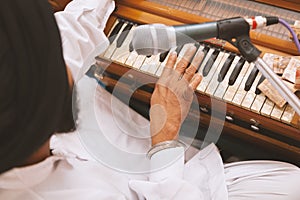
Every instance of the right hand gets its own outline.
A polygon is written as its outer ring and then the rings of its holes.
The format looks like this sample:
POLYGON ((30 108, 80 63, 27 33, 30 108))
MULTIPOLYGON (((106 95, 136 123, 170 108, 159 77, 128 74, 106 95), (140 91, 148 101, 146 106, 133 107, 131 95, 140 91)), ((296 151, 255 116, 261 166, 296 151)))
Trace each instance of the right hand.
POLYGON ((180 128, 183 121, 186 117, 190 108, 193 98, 194 91, 202 80, 202 77, 199 73, 195 74, 197 68, 200 64, 204 56, 203 52, 199 50, 190 65, 188 65, 196 52, 196 48, 193 44, 187 51, 177 64, 174 71, 177 58, 176 52, 171 53, 161 76, 156 85, 151 99, 150 120, 150 128, 152 140, 152 145, 165 141, 177 139, 180 128))

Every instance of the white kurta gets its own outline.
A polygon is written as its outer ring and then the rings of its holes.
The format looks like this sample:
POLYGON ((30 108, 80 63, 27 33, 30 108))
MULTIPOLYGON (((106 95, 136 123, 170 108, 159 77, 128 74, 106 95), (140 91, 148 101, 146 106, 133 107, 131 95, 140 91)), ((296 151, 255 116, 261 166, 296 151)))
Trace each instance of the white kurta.
POLYGON ((56 135, 51 138, 51 146, 54 155, 37 164, 21 168, 16 168, 0 175, 0 199, 44 200, 73 199, 106 199, 111 200, 120 199, 178 199, 221 200, 248 200, 252 199, 275 200, 299 200, 300 193, 297 187, 300 182, 300 172, 298 168, 290 164, 266 161, 242 162, 224 166, 217 148, 212 144, 198 153, 184 165, 183 149, 179 148, 169 149, 155 154, 150 162, 144 156, 150 146, 149 129, 149 122, 111 95, 97 84, 95 80, 86 77, 80 78, 92 62, 91 52, 98 53, 104 50, 108 43, 103 31, 107 19, 114 7, 114 2, 107 0, 73 0, 64 11, 55 14, 61 33, 66 64, 70 67, 73 75, 77 80, 80 107, 79 124, 77 131, 72 133, 56 135), (177 158, 175 162, 163 169, 155 172, 149 172, 169 158, 177 158))

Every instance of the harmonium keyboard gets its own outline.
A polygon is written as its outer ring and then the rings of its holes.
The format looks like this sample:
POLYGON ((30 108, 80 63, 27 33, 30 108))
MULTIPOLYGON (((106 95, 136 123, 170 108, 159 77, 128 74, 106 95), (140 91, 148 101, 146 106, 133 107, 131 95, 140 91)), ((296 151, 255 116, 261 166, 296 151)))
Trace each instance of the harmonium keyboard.
MULTIPOLYGON (((233 46, 223 40, 211 39, 197 44, 204 52, 205 56, 197 71, 203 74, 203 79, 196 91, 200 113, 195 112, 195 119, 200 119, 200 129, 206 129, 211 122, 221 124, 225 121, 221 136, 235 138, 239 141, 245 141, 253 149, 260 148, 267 149, 277 155, 279 159, 289 161, 300 165, 300 124, 299 117, 288 103, 282 108, 278 107, 256 87, 264 78, 253 63, 248 63, 233 46), (224 117, 212 116, 212 102, 220 102, 220 105, 226 106, 226 113, 224 117)), ((134 99, 145 104, 145 108, 149 109, 149 102, 154 85, 161 73, 168 57, 168 52, 150 56, 139 55, 129 47, 133 31, 139 24, 158 23, 173 25, 199 23, 238 16, 255 16, 260 15, 264 16, 271 15, 285 19, 288 23, 293 24, 295 20, 300 19, 300 5, 295 1, 272 1, 264 0, 264 2, 240 0, 117 0, 115 10, 108 22, 106 32, 110 41, 110 45, 104 53, 98 56, 96 64, 90 68, 90 72, 111 91, 124 95, 128 94, 134 99)), ((251 41, 264 53, 272 53, 287 56, 299 55, 295 46, 290 39, 287 31, 282 25, 274 25, 263 29, 250 32, 251 41)), ((182 46, 174 48, 180 55, 186 47, 182 46)), ((193 119, 193 113, 187 117, 193 119)))

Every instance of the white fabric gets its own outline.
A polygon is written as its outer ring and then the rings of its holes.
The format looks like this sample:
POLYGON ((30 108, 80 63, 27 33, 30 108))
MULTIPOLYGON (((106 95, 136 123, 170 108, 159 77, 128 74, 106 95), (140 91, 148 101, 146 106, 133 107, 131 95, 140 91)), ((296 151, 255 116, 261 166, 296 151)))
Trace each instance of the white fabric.
POLYGON ((151 165, 152 169, 156 169, 149 176, 149 180, 153 182, 157 182, 161 180, 166 179, 171 176, 181 178, 183 178, 184 165, 181 163, 184 163, 184 148, 182 147, 176 147, 178 148, 167 149, 163 151, 158 152, 152 156, 151 161, 151 165), (160 167, 162 162, 163 163, 166 162, 166 166, 165 164, 161 169, 160 167))
MULTIPOLYGON (((150 175, 150 181, 130 181, 130 187, 137 192, 143 194, 146 199, 174 199, 178 200, 185 199, 212 200, 227 200, 228 198, 227 189, 225 185, 225 180, 223 167, 221 158, 215 145, 211 144, 197 154, 182 167, 183 163, 181 159, 181 166, 178 162, 164 170, 155 173, 150 175)), ((165 152, 162 152, 157 159, 162 159, 162 157, 167 156, 165 152)))
MULTIPOLYGON (((84 90, 86 85, 97 83, 93 80, 85 77, 79 82, 80 112, 79 120, 80 126, 77 132, 52 136, 51 141, 51 147, 54 155, 35 165, 13 169, 0 175, 0 199, 45 200, 70 199, 74 200, 85 199, 90 200, 97 199, 117 200, 128 199, 132 200, 143 199, 182 199, 217 200, 250 200, 254 199, 271 200, 299 200, 300 192, 297 187, 300 183, 300 175, 299 168, 285 163, 267 161, 245 162, 230 164, 223 166, 218 150, 215 145, 211 144, 197 154, 185 164, 182 149, 178 148, 159 152, 153 158, 150 164, 154 168, 167 158, 177 158, 173 164, 167 166, 160 171, 156 171, 149 174, 132 174, 118 171, 99 161, 99 157, 82 143, 83 137, 93 137, 95 133, 101 129, 105 134, 103 139, 125 151, 144 153, 150 148, 149 134, 149 122, 112 96, 101 87, 96 87, 94 92, 84 90), (123 116, 127 110, 134 124, 128 123, 128 118, 123 116), (91 93, 95 96, 88 101, 86 97, 91 93), (144 127, 142 132, 139 127, 144 127), (138 138, 134 137, 138 133, 138 138)), ((113 2, 109 0, 73 0, 64 11, 55 14, 61 33, 63 41, 64 55, 67 64, 71 69, 74 77, 79 77, 86 69, 82 70, 84 58, 90 56, 96 47, 107 42, 103 32, 106 21, 114 6, 113 2)), ((108 151, 103 153, 108 155, 112 153, 108 151)), ((118 157, 121 161, 124 158, 118 157)))
POLYGON ((291 165, 291 164, 273 161, 243 161, 245 162, 240 162, 228 164, 225 165, 225 171, 226 183, 228 188, 230 200, 248 200, 252 199, 269 200, 300 200, 299 182, 300 184, 300 171, 298 167, 291 165))
POLYGON ((84 64, 86 68, 89 67, 91 63, 91 60, 85 64, 87 57, 97 50, 98 55, 107 48, 109 44, 108 40, 103 32, 107 21, 110 15, 114 8, 114 1, 110 0, 72 0, 72 2, 67 5, 64 11, 56 12, 55 16, 61 35, 63 46, 64 59, 68 67, 70 68, 74 78, 77 80, 78 77, 81 77, 88 68, 84 69, 80 69, 84 64))

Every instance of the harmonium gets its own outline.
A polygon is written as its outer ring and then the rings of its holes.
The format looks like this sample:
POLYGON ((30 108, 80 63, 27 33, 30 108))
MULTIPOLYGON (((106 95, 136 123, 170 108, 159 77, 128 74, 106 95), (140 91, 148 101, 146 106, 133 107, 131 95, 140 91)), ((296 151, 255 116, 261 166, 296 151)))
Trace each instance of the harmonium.
MULTIPOLYGON (((202 48, 205 53, 205 57, 199 67, 199 71, 206 69, 203 79, 196 91, 197 110, 188 115, 187 120, 200 120, 197 137, 203 139, 208 130, 214 132, 214 125, 222 125, 221 137, 218 142, 222 149, 227 149, 247 158, 264 159, 272 159, 288 161, 300 166, 300 122, 299 117, 292 107, 287 103, 282 107, 277 106, 256 87, 265 79, 253 63, 249 63, 242 57, 237 49, 228 42, 212 38, 199 43, 197 48, 202 48), (225 106, 225 115, 218 115, 218 104, 222 111, 225 106)), ((129 47, 134 29, 139 25, 146 24, 159 23, 171 26, 176 25, 201 23, 239 16, 276 16, 283 19, 290 24, 294 24, 296 20, 300 20, 300 4, 295 0, 258 0, 254 1, 246 0, 116 0, 116 8, 109 20, 105 31, 111 43, 107 50, 96 58, 97 62, 91 67, 90 72, 110 91, 121 98, 130 95, 130 106, 147 117, 149 108, 149 104, 154 84, 158 79, 168 56, 168 52, 150 56, 139 55, 129 47)), ((299 53, 286 28, 279 24, 251 31, 250 38, 254 45, 262 51, 262 56, 267 53, 287 57, 299 56, 299 53)), ((175 49, 180 53, 182 46, 175 49)))

